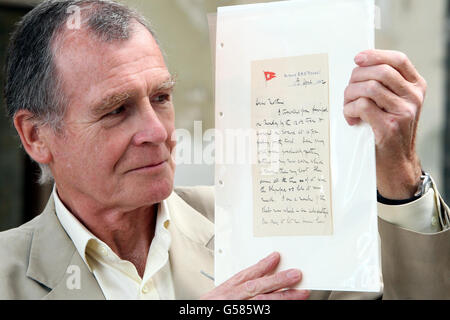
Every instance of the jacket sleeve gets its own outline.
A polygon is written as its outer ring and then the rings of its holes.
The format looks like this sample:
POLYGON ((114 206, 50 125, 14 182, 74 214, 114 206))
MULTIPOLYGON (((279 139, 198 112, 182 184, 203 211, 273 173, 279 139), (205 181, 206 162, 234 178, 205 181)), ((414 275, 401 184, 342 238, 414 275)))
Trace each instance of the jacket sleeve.
POLYGON ((450 238, 449 209, 434 185, 424 197, 410 204, 399 206, 388 206, 379 204, 379 230, 381 242, 381 254, 383 281, 384 286, 383 293, 383 299, 450 299, 450 238))
POLYGON ((378 223, 380 238, 383 281, 384 287, 383 292, 378 293, 339 291, 326 292, 318 291, 313 291, 311 295, 313 299, 391 299, 450 299, 450 239, 449 208, 444 202, 437 189, 433 187, 428 193, 416 201, 403 205, 389 206, 378 203, 378 223))

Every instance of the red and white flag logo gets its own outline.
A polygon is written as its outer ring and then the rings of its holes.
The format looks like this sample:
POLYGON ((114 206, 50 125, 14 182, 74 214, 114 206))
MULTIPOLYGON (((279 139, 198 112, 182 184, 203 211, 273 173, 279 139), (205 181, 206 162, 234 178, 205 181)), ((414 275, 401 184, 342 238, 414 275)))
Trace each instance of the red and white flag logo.
POLYGON ((276 74, 273 72, 267 72, 265 71, 264 73, 266 81, 268 81, 276 77, 276 74))

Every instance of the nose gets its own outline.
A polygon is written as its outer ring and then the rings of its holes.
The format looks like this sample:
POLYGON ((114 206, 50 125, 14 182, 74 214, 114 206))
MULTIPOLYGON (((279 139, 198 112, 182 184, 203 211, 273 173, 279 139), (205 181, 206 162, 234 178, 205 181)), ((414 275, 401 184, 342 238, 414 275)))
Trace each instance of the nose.
POLYGON ((137 146, 141 145, 145 143, 150 143, 158 145, 165 142, 168 136, 168 133, 163 123, 148 101, 138 114, 138 129, 133 137, 133 144, 137 146))

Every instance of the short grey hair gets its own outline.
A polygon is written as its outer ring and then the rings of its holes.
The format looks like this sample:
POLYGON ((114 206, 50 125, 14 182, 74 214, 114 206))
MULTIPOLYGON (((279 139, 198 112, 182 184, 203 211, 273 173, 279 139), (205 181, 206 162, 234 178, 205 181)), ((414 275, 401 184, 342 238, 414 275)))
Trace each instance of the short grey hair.
MULTIPOLYGON (((11 37, 5 67, 6 81, 4 91, 7 113, 12 120, 19 110, 29 110, 39 126, 48 125, 57 133, 63 132, 63 120, 67 104, 67 100, 62 89, 61 75, 56 71, 55 56, 55 48, 64 34, 64 26, 68 21, 73 9, 80 9, 80 27, 84 27, 94 35, 99 41, 106 42, 119 41, 129 39, 133 26, 132 22, 136 21, 146 27, 158 43, 154 32, 147 20, 140 14, 124 5, 110 0, 48 0, 40 4, 22 18, 11 37)), ((49 165, 39 164, 41 171, 39 183, 43 184, 53 182, 53 177, 49 165)))

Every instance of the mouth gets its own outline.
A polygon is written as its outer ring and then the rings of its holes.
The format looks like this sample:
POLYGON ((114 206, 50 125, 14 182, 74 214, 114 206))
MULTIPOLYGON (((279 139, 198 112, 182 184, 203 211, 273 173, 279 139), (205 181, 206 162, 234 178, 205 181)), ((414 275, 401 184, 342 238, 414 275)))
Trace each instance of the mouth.
POLYGON ((135 168, 128 171, 125 173, 138 172, 155 172, 163 168, 164 168, 167 163, 167 160, 165 160, 158 163, 151 164, 144 166, 135 168))

